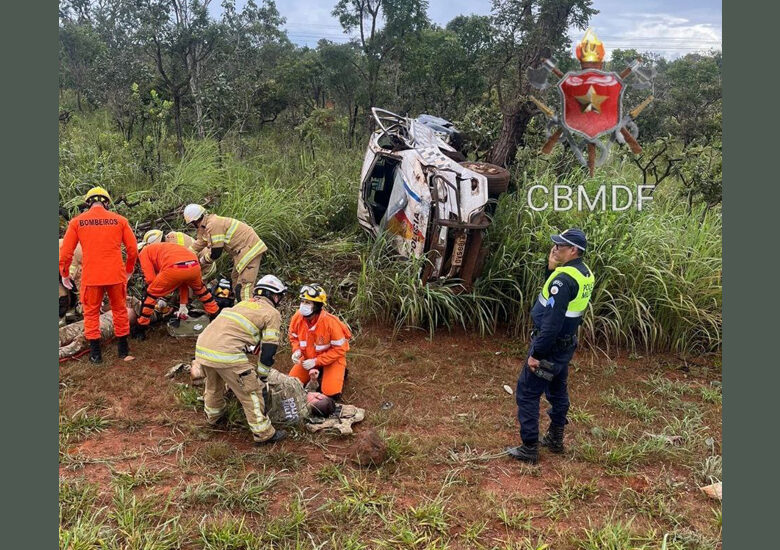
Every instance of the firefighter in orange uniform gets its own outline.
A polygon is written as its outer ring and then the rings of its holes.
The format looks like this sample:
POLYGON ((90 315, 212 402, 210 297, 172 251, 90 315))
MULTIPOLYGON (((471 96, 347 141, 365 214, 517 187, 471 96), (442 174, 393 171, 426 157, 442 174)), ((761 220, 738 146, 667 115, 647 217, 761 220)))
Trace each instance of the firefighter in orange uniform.
POLYGON ((311 284, 302 286, 299 293, 301 304, 289 323, 289 340, 293 349, 292 359, 294 364, 289 375, 297 378, 305 385, 309 380, 309 371, 315 367, 321 374, 321 390, 323 394, 338 399, 342 392, 346 370, 346 354, 349 349, 349 341, 352 337, 349 327, 334 315, 322 309, 327 302, 327 294, 320 285, 311 284))
POLYGON ((192 289, 194 294, 211 317, 217 314, 218 307, 211 294, 202 281, 201 268, 196 255, 190 250, 180 245, 167 242, 154 242, 147 244, 138 244, 140 249, 139 260, 147 286, 146 295, 138 321, 140 329, 138 336, 142 337, 144 329, 149 323, 158 301, 163 300, 165 296, 177 289, 179 293, 179 309, 176 315, 181 319, 186 319, 188 315, 187 305, 189 298, 189 289, 192 289))
POLYGON ((107 191, 99 186, 88 191, 84 198, 89 209, 70 221, 64 237, 59 259, 59 270, 63 286, 73 290, 73 282, 69 271, 77 244, 81 244, 83 257, 80 296, 83 308, 85 336, 90 344, 90 362, 102 363, 100 321, 100 306, 106 293, 113 313, 115 333, 118 343, 118 354, 121 359, 129 355, 128 335, 130 329, 126 306, 126 283, 133 272, 137 257, 137 242, 126 218, 106 209, 111 200, 107 191), (122 243, 125 247, 126 259, 122 258, 122 243))

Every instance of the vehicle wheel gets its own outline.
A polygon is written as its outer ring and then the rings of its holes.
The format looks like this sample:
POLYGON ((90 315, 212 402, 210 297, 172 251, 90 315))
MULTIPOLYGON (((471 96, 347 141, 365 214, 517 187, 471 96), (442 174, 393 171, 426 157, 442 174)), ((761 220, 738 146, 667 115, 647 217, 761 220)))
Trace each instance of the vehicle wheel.
POLYGON ((463 166, 486 177, 488 185, 488 197, 496 198, 503 193, 507 191, 509 185, 510 177, 509 171, 499 166, 489 163, 468 161, 459 163, 463 166))
POLYGON ((441 153, 458 163, 462 163, 468 159, 464 154, 459 151, 451 151, 443 149, 440 149, 441 153))

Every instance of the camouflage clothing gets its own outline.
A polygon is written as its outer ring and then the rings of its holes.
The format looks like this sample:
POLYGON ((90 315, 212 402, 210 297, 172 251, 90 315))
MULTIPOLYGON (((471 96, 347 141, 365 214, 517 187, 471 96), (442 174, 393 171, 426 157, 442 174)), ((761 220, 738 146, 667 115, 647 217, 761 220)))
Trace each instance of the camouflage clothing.
POLYGON ((327 418, 321 418, 313 417, 308 420, 306 424, 307 431, 314 432, 324 430, 334 430, 342 435, 353 434, 352 425, 363 420, 365 416, 365 410, 352 405, 339 405, 335 413, 327 418))
POLYGON ((310 412, 306 400, 307 390, 316 390, 316 381, 310 381, 305 388, 297 378, 285 375, 271 368, 267 380, 266 403, 266 414, 274 426, 299 425, 310 417, 310 412))
MULTIPOLYGON (((84 334, 84 324, 82 320, 59 328, 59 359, 71 357, 89 348, 89 344, 84 334)), ((113 314, 109 311, 100 315, 99 320, 99 326, 102 340, 111 339, 114 335, 113 314)))

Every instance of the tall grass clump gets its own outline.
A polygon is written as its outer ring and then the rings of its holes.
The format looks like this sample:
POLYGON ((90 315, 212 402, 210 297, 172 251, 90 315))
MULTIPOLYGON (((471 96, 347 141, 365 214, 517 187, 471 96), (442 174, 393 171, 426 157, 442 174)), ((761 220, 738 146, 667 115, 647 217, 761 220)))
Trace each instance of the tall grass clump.
POLYGON ((617 173, 609 182, 604 174, 588 180, 575 173, 562 182, 548 170, 534 175, 520 190, 500 198, 490 236, 491 251, 484 274, 483 291, 492 296, 501 295, 516 306, 504 319, 515 333, 524 333, 530 326, 530 309, 544 281, 547 255, 551 246, 550 235, 574 226, 582 228, 588 236, 589 247, 584 259, 596 274, 596 283, 580 335, 588 343, 608 348, 618 346, 650 352, 665 349, 692 352, 710 351, 719 347, 721 334, 721 222, 719 210, 706 212, 703 206, 688 213, 686 207, 668 196, 659 195, 640 212, 633 208, 621 212, 577 210, 563 211, 534 211, 527 206, 527 190, 532 185, 542 185, 549 189, 557 183, 574 187, 583 185, 592 199, 601 184, 609 190, 613 184, 635 185, 635 181, 617 173), (497 273, 516 284, 493 283, 491 275, 497 273))
MULTIPOLYGON (((137 143, 127 143, 100 111, 89 115, 76 115, 60 135, 60 205, 75 215, 84 192, 93 185, 105 185, 117 200, 116 209, 136 226, 139 238, 147 227, 195 233, 184 225, 180 210, 190 202, 205 203, 210 212, 241 219, 253 227, 269 247, 261 270, 282 276, 292 285, 315 280, 327 286, 334 306, 354 324, 370 320, 395 327, 420 327, 432 334, 437 327, 464 327, 483 334, 503 330, 515 335, 526 334, 531 322, 529 314, 543 283, 551 235, 573 226, 581 227, 590 239, 585 261, 595 271, 596 283, 580 335, 585 344, 607 350, 622 346, 630 350, 699 353, 719 350, 721 335, 721 210, 680 203, 676 193, 661 188, 641 212, 633 206, 625 211, 577 210, 577 187, 582 185, 592 201, 600 185, 605 187, 609 207, 611 186, 621 184, 633 189, 641 181, 634 167, 615 158, 590 179, 583 171, 545 163, 537 160, 516 167, 514 191, 500 196, 488 237, 490 250, 482 275, 466 293, 457 281, 421 285, 419 277, 426 259, 400 259, 387 236, 371 241, 360 231, 355 214, 364 142, 351 149, 323 139, 306 144, 292 130, 276 127, 248 137, 232 137, 219 143, 215 139, 187 140, 185 157, 178 159, 172 142, 163 143, 153 171, 136 150, 137 143), (550 190, 557 184, 573 188, 574 209, 535 211, 528 206, 528 190, 536 184, 550 190)), ((225 274, 229 262, 227 257, 218 259, 218 269, 225 274)))

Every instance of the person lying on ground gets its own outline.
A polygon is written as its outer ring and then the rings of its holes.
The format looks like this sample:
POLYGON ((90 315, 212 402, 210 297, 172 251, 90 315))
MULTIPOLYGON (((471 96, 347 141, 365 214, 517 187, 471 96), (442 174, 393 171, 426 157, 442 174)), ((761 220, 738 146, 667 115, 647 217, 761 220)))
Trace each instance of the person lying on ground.
MULTIPOLYGON (((310 381, 305 386, 297 379, 270 368, 267 377, 266 386, 263 391, 264 409, 266 415, 274 427, 278 428, 304 425, 309 432, 329 430, 344 434, 352 434, 352 424, 362 421, 365 416, 365 410, 351 405, 339 405, 331 398, 316 391, 318 373, 312 368, 310 381)), ((204 375, 197 359, 190 364, 178 364, 167 373, 169 378, 181 371, 189 371, 193 385, 198 385, 204 375)))
MULTIPOLYGON (((78 322, 69 324, 64 326, 59 329, 59 359, 64 359, 72 357, 87 349, 91 346, 85 335, 84 320, 78 322)), ((113 312, 109 309, 100 314, 99 319, 99 329, 102 340, 108 340, 114 337, 115 333, 114 328, 113 312)), ((137 321, 137 316, 135 311, 132 306, 128 303, 127 312, 128 319, 131 327, 135 325, 137 321)))
POLYGON ((289 340, 293 349, 292 360, 294 364, 289 374, 304 383, 310 380, 308 371, 316 367, 321 373, 322 393, 338 400, 342 392, 346 373, 346 354, 349 349, 349 341, 352 337, 349 327, 337 317, 322 308, 328 302, 325 290, 319 284, 309 284, 302 287, 299 292, 300 306, 290 321, 289 330, 289 340))

